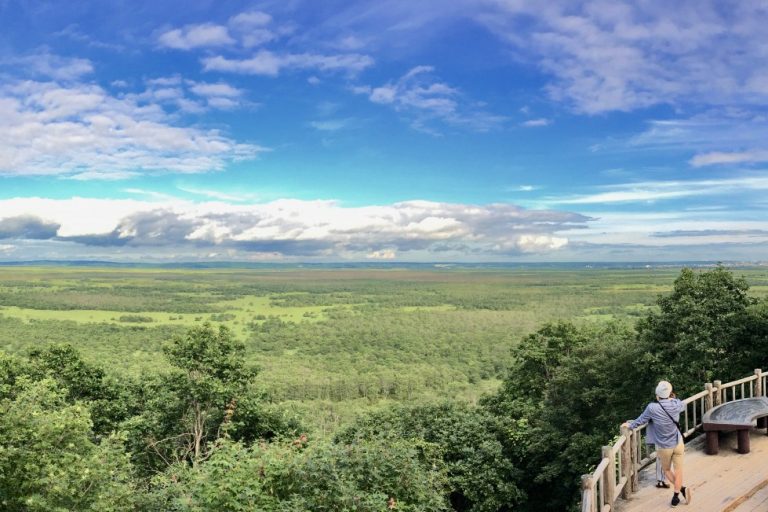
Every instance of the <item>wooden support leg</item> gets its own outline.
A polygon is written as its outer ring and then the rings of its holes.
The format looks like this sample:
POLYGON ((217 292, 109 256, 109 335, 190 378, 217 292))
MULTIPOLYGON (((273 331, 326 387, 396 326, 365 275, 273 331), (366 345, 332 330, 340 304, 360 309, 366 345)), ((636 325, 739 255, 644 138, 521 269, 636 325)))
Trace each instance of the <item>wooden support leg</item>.
POLYGON ((762 417, 757 419, 757 427, 760 428, 768 428, 768 417, 762 417))
POLYGON ((707 443, 706 453, 710 455, 714 455, 718 454, 719 449, 719 445, 718 432, 716 431, 707 431, 706 434, 706 445, 707 443))
POLYGON ((750 449, 749 429, 737 430, 738 439, 737 437, 738 453, 745 454, 749 453, 750 449))

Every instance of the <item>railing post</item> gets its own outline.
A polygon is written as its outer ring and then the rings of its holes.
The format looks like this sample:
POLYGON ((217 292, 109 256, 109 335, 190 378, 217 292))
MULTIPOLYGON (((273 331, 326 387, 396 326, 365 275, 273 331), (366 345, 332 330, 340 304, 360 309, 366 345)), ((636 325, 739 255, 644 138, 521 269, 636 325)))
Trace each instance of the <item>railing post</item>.
POLYGON ((718 406, 722 404, 722 388, 721 390, 722 382, 719 380, 715 380, 713 384, 715 388, 714 403, 715 406, 718 406))
POLYGON ((640 436, 636 431, 632 431, 630 436, 631 448, 631 478, 629 479, 630 491, 634 493, 639 490, 639 464, 641 457, 639 459, 639 448, 640 436))
POLYGON ((753 389, 754 393, 753 396, 758 397, 763 396, 762 373, 762 369, 755 369, 754 372, 756 376, 755 384, 753 389))
POLYGON ((603 501, 608 504, 613 508, 613 505, 616 499, 616 494, 615 490, 616 486, 616 468, 614 455, 610 446, 602 446, 602 457, 608 459, 609 461, 604 474, 604 487, 603 491, 605 500, 603 501))
POLYGON ((582 498, 586 492, 584 491, 589 491, 592 499, 589 500, 589 509, 585 511, 582 505, 582 512, 595 512, 596 508, 595 494, 593 491, 593 486, 592 475, 586 474, 581 476, 582 488, 582 498))
POLYGON ((705 383, 705 389, 708 393, 705 399, 705 409, 704 413, 710 410, 714 407, 714 398, 713 383, 705 383))
POLYGON ((622 490, 621 497, 625 499, 629 498, 631 491, 631 483, 633 470, 632 459, 632 452, 631 441, 632 433, 629 427, 623 426, 621 428, 621 434, 626 438, 621 448, 622 452, 622 469, 621 474, 628 480, 622 490))

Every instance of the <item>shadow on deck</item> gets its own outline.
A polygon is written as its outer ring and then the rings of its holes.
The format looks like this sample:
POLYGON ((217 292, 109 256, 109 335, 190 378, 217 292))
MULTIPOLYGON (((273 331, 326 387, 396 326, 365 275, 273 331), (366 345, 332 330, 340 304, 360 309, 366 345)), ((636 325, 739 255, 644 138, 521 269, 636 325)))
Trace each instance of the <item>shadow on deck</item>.
MULTIPOLYGON (((750 433, 751 452, 743 455, 736 453, 737 432, 721 433, 719 455, 705 455, 704 435, 686 445, 684 480, 685 485, 693 490, 691 505, 687 508, 683 499, 677 509, 689 512, 768 512, 768 437, 763 429, 752 429, 750 433)), ((672 489, 659 489, 655 487, 655 462, 640 473, 640 489, 627 500, 617 500, 616 505, 617 512, 652 512, 672 509, 670 502, 672 495, 672 489)))

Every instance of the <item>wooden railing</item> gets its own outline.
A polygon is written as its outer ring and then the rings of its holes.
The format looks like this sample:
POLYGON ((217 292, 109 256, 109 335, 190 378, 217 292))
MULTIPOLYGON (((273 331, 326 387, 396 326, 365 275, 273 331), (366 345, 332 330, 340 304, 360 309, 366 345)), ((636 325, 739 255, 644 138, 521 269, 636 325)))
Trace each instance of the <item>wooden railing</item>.
MULTIPOLYGON (((621 433, 612 446, 602 446, 602 458, 593 472, 582 476, 582 512, 608 512, 615 510, 614 506, 618 497, 627 498, 630 493, 639 491, 639 471, 655 460, 656 452, 650 452, 644 440, 646 424, 634 430, 625 427, 621 427, 621 433)), ((686 407, 680 421, 686 439, 691 437, 701 426, 702 417, 710 408, 738 399, 766 395, 767 374, 763 374, 762 369, 756 369, 753 375, 723 384, 719 381, 705 384, 704 390, 683 400, 686 407)))

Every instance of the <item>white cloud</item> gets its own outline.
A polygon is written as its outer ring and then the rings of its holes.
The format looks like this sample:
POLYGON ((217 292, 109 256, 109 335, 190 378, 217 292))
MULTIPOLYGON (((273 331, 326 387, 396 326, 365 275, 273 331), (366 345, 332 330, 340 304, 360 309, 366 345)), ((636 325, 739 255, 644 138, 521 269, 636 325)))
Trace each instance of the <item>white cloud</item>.
POLYGON ((51 78, 55 80, 64 81, 71 81, 76 80, 85 75, 91 74, 94 70, 92 62, 89 59, 65 57, 52 54, 44 50, 43 52, 20 57, 11 57, 0 60, 0 66, 11 68, 15 74, 24 73, 39 77, 51 78))
POLYGON ((511 192, 528 192, 536 190, 539 188, 532 185, 519 185, 521 186, 511 187, 507 189, 507 190, 511 192))
POLYGON ((676 153, 683 151, 692 153, 687 162, 693 167, 704 167, 717 165, 730 166, 768 162, 768 120, 762 107, 747 108, 721 108, 711 109, 691 117, 648 121, 646 130, 627 139, 608 140, 598 146, 596 150, 642 152, 653 151, 676 153))
POLYGON ((396 98, 397 92, 397 88, 392 86, 383 86, 374 88, 370 92, 369 98, 373 103, 389 104, 394 102, 396 98))
POLYGON ((220 82, 218 83, 203 83, 199 82, 193 84, 190 88, 191 91, 196 94, 202 96, 210 97, 214 96, 235 98, 242 95, 242 91, 225 83, 220 82))
POLYGON ((524 235, 518 238, 515 245, 522 252, 540 253, 559 249, 565 246, 568 242, 567 238, 544 235, 524 235))
POLYGON ((547 89, 552 98, 570 103, 576 111, 592 114, 610 111, 628 111, 660 104, 682 104, 694 102, 712 105, 764 103, 768 95, 764 69, 754 63, 764 61, 768 35, 768 13, 759 2, 736 2, 725 9, 715 0, 686 0, 674 3, 652 2, 613 3, 602 0, 590 0, 577 4, 564 0, 542 3, 495 0, 484 3, 489 9, 478 9, 474 17, 519 50, 518 56, 535 62, 553 78, 547 89))
POLYGON ((261 29, 253 29, 242 35, 242 45, 246 48, 252 48, 258 46, 260 46, 277 39, 278 35, 271 30, 261 29))
POLYGON ((246 48, 251 48, 262 45, 275 40, 279 37, 281 30, 267 27, 272 24, 273 18, 267 13, 260 11, 247 11, 239 14, 230 18, 228 25, 237 34, 240 39, 242 46, 246 48))
POLYGON ((371 252, 366 255, 366 259, 383 260, 394 260, 397 256, 397 251, 390 249, 380 250, 371 252))
POLYGON ((695 167, 726 164, 733 164, 756 163, 768 162, 768 150, 752 150, 754 151, 732 152, 710 152, 696 155, 690 160, 690 164, 695 167))
POLYGON ((294 70, 313 70, 330 72, 337 71, 343 71, 355 73, 373 65, 374 60, 370 56, 354 53, 330 55, 324 55, 307 53, 293 54, 279 54, 266 50, 261 50, 252 57, 247 59, 231 59, 221 56, 205 57, 202 61, 204 71, 217 71, 269 76, 278 76, 283 69, 294 70))
POLYGON ((583 195, 568 196, 548 199, 546 204, 593 204, 616 203, 651 202, 698 196, 711 196, 727 194, 742 194, 768 191, 768 177, 754 176, 736 178, 704 180, 670 181, 654 181, 608 185, 600 187, 601 192, 583 195))
MULTIPOLYGON (((743 252, 739 259, 744 260, 760 251, 758 246, 749 250, 748 245, 763 244, 768 243, 768 222, 748 218, 728 219, 710 211, 685 212, 681 211, 648 213, 632 212, 607 211, 600 214, 600 219, 595 219, 586 229, 567 233, 571 243, 578 247, 582 242, 594 245, 624 245, 632 248, 635 255, 645 253, 645 259, 650 255, 656 256, 678 248, 698 248, 703 253, 709 253, 703 259, 724 259, 720 252, 730 246, 739 246, 743 252)), ((680 259, 698 259, 688 256, 680 259)))
POLYGON ((147 87, 142 93, 125 95, 124 98, 133 99, 140 102, 149 102, 163 105, 166 109, 176 108, 185 113, 194 114, 204 113, 211 108, 229 110, 243 105, 242 96, 244 96, 244 91, 223 82, 211 83, 186 80, 177 74, 172 76, 155 78, 145 80, 147 87))
POLYGON ((269 25, 272 21, 272 16, 267 13, 260 11, 246 11, 238 14, 230 18, 229 25, 235 27, 245 30, 252 29, 256 27, 263 27, 269 25))
POLYGON ((358 36, 351 35, 342 38, 337 41, 334 46, 342 50, 349 51, 356 51, 361 49, 366 46, 366 41, 358 36))
POLYGON ((229 98, 223 97, 212 97, 207 100, 207 104, 212 107, 218 109, 225 110, 234 109, 241 105, 239 102, 229 98))
MULTIPOLYGON (((76 198, 65 200, 22 198, 0 201, 0 222, 15 233, 34 233, 36 238, 77 244, 83 247, 120 247, 136 251, 176 249, 210 251, 234 250, 240 254, 264 252, 300 257, 337 257, 342 254, 353 257, 387 259, 403 253, 428 253, 434 251, 468 255, 477 254, 506 256, 533 252, 542 253, 559 250, 567 244, 567 239, 556 232, 586 226, 590 219, 579 214, 546 210, 527 210, 508 204, 475 205, 413 201, 380 206, 343 207, 333 201, 308 201, 285 199, 265 203, 237 204, 218 202, 195 203, 153 194, 141 189, 129 189, 127 192, 150 196, 154 201, 110 200, 76 198)), ((229 199, 215 191, 189 191, 229 199)))
POLYGON ((461 92, 457 89, 432 78, 433 66, 415 66, 396 81, 379 86, 357 85, 350 88, 354 94, 366 94, 371 102, 393 106, 397 111, 409 113, 412 117, 412 127, 428 133, 439 134, 431 125, 436 121, 477 131, 487 131, 501 125, 507 118, 478 110, 461 101, 461 92))
POLYGON ((266 149, 256 145, 237 143, 214 130, 177 126, 172 117, 155 103, 159 97, 179 100, 178 95, 171 89, 156 90, 147 95, 127 95, 121 98, 112 96, 99 86, 81 84, 62 86, 57 83, 28 82, 0 85, 0 170, 1 175, 57 175, 77 177, 81 179, 121 178, 138 173, 195 173, 222 170, 228 161, 253 158, 266 149))
POLYGON ((259 199, 259 195, 250 193, 234 193, 226 192, 210 189, 204 189, 182 186, 178 186, 178 190, 195 195, 227 202, 254 202, 259 199))
POLYGON ((547 126, 551 124, 551 120, 544 118, 540 118, 536 119, 533 119, 522 122, 521 125, 525 127, 540 127, 547 126))
POLYGON ((232 45, 236 42, 229 34, 227 27, 209 23, 196 25, 189 25, 179 29, 174 29, 161 33, 158 37, 158 43, 164 47, 183 50, 188 50, 203 47, 216 47, 232 45))
POLYGON ((146 83, 151 86, 174 86, 181 85, 183 81, 182 77, 179 74, 162 77, 159 77, 146 80, 146 83))

